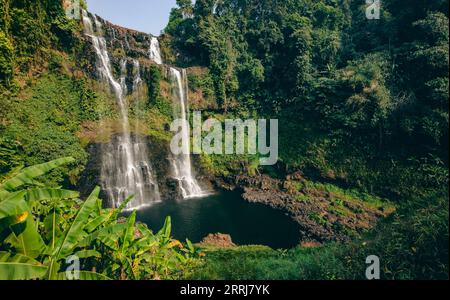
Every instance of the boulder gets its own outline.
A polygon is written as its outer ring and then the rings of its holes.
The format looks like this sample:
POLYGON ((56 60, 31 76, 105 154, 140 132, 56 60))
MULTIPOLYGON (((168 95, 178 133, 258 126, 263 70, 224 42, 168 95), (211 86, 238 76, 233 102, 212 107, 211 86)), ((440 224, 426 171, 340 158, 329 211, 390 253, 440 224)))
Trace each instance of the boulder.
POLYGON ((206 237, 204 238, 200 244, 202 246, 208 247, 227 248, 231 248, 236 246, 233 242, 231 236, 227 234, 217 233, 215 234, 210 234, 206 237))

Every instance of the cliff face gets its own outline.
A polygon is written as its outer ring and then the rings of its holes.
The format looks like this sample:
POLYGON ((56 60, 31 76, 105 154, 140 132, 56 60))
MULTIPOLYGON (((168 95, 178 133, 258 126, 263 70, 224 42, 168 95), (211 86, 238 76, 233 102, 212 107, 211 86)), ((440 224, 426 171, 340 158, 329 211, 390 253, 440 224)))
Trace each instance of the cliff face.
MULTIPOLYGON (((158 182, 159 189, 161 196, 161 200, 165 201, 169 200, 178 199, 181 197, 177 182, 171 178, 171 167, 169 159, 170 151, 169 146, 148 135, 145 140, 150 150, 148 153, 149 157, 149 160, 152 164, 154 174, 158 182)), ((89 156, 88 163, 79 183, 79 187, 81 194, 85 196, 89 195, 93 188, 101 183, 100 175, 102 156, 102 143, 91 143, 87 148, 89 156)), ((101 197, 105 198, 106 194, 101 197)))
MULTIPOLYGON (((156 65, 149 57, 149 52, 152 35, 118 26, 111 23, 97 16, 97 19, 102 27, 102 34, 106 41, 109 54, 116 78, 120 77, 120 62, 125 59, 128 67, 127 85, 130 89, 132 85, 132 65, 131 61, 134 59, 139 61, 141 68, 141 75, 149 74, 148 70, 151 65, 156 65)), ((95 55, 88 55, 92 57, 91 64, 95 69, 95 55)), ((85 37, 86 44, 91 44, 92 42, 89 38, 85 37)), ((95 72, 92 72, 92 76, 96 76, 95 72)), ((149 79, 148 77, 143 79, 149 79)))
MULTIPOLYGON (((153 36, 137 31, 117 26, 97 16, 93 23, 94 29, 104 37, 114 77, 127 87, 124 90, 129 112, 130 129, 132 135, 139 135, 147 144, 149 160, 158 184, 162 200, 181 198, 178 181, 172 178, 173 172, 171 162, 172 156, 169 148, 170 140, 172 133, 168 130, 172 117, 172 94, 168 77, 169 66, 155 63, 150 57, 150 50, 153 36), (136 80, 138 76, 142 81, 142 88, 136 89, 136 80), (136 69, 137 64, 139 68, 139 75, 136 69)), ((110 143, 115 135, 121 134, 120 118, 118 119, 107 115, 101 119, 100 124, 85 124, 81 136, 90 136, 90 142, 87 148, 89 155, 89 161, 81 180, 79 186, 83 194, 87 194, 93 187, 101 182, 102 154, 103 145, 110 143)), ((94 46, 91 38, 84 36, 86 44, 86 52, 89 62, 87 70, 91 77, 102 81, 99 77, 97 56, 93 50, 94 46)), ((210 184, 203 180, 203 186, 207 189, 211 189, 210 184)), ((116 106, 115 100, 107 100, 112 107, 116 106)))
MULTIPOLYGON (((151 40, 155 37, 149 34, 115 25, 110 22, 99 17, 96 17, 102 25, 104 36, 107 42, 108 49, 111 54, 111 59, 116 75, 119 76, 120 72, 120 63, 123 58, 128 60, 135 59, 139 61, 141 68, 141 75, 144 81, 148 82, 152 80, 151 76, 150 67, 158 67, 162 75, 160 89, 160 96, 171 103, 169 85, 167 78, 172 59, 168 56, 173 56, 170 49, 164 46, 166 42, 161 44, 161 54, 164 65, 158 65, 150 59, 150 54, 151 40)), ((198 82, 209 78, 210 74, 208 69, 199 67, 191 67, 186 69, 189 83, 188 88, 189 97, 188 98, 189 104, 192 109, 209 110, 219 109, 210 86, 202 86, 198 82)), ((132 78, 132 69, 129 69, 128 79, 132 78)), ((131 87, 132 83, 129 79, 126 86, 131 87)), ((164 36, 157 39, 164 40, 164 36)))

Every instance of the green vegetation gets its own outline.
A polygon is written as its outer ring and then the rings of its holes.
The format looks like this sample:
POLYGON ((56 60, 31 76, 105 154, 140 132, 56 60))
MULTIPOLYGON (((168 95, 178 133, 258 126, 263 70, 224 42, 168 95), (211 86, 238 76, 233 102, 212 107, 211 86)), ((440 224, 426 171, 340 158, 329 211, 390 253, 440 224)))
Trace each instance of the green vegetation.
MULTIPOLYGON (((332 226, 323 211, 341 221, 346 218, 366 222, 362 208, 390 214, 375 227, 352 237, 352 241, 345 244, 334 243, 286 250, 274 250, 260 246, 246 246, 229 249, 196 249, 188 240, 185 245, 170 238, 171 218, 157 234, 135 220, 136 214, 123 214, 121 209, 102 209, 98 188, 85 200, 69 189, 76 185, 88 160, 86 146, 92 142, 103 142, 119 130, 114 100, 107 96, 104 88, 92 80, 92 62, 87 45, 81 37, 81 22, 67 19, 60 0, 0 0, 0 279, 64 279, 68 256, 76 255, 81 259, 82 279, 364 279, 365 257, 375 254, 381 257, 383 279, 448 279, 449 59, 448 0, 384 0, 380 20, 366 20, 364 1, 312 0, 195 0, 178 0, 161 40, 162 55, 167 63, 187 68, 191 108, 206 110, 205 115, 221 120, 229 118, 277 118, 280 122, 280 162, 274 167, 260 167, 256 156, 201 156, 202 173, 218 178, 241 174, 252 176, 264 174, 283 180, 289 175, 300 171, 304 180, 291 180, 298 203, 321 206, 305 216, 323 227, 332 226)), ((171 89, 160 67, 152 65, 141 74, 145 82, 139 104, 129 95, 131 130, 154 138, 155 142, 166 146, 172 135, 166 128, 172 118, 171 89)), ((111 58, 123 58, 127 53, 116 47, 111 58)))
POLYGON ((149 90, 148 95, 150 104, 158 103, 160 100, 161 95, 160 94, 161 86, 160 88, 160 83, 162 79, 162 76, 160 68, 158 66, 152 65, 149 70, 149 77, 148 75, 149 80, 147 84, 149 90))
POLYGON ((14 64, 21 72, 36 71, 43 65, 48 58, 50 49, 67 50, 72 50, 77 46, 76 33, 80 28, 77 22, 66 18, 60 1, 43 0, 35 1, 5 0, 0 1, 0 10, 2 13, 0 24, 0 37, 2 53, 2 70, 4 67, 4 60, 14 64), (10 49, 13 53, 5 53, 5 37, 9 40, 6 44, 10 44, 10 49))
POLYGON ((209 280, 303 280, 309 279, 314 280, 320 279, 327 280, 332 280, 348 278, 348 268, 338 255, 342 251, 342 247, 334 245, 322 248, 312 249, 307 249, 301 248, 289 250, 273 250, 267 247, 255 246, 245 246, 224 250, 217 249, 207 251, 205 262, 197 268, 192 275, 192 279, 209 280))
POLYGON ((211 174, 217 176, 228 176, 234 174, 246 174, 252 176, 256 175, 258 171, 259 165, 259 157, 255 156, 245 155, 234 156, 226 155, 202 155, 201 158, 202 166, 206 173, 211 174))
MULTIPOLYGON (((0 125, 2 136, 0 140, 0 149, 9 149, 8 157, 0 158, 2 162, 2 171, 7 172, 20 165, 29 166, 67 155, 73 156, 77 162, 76 166, 70 170, 70 179, 73 185, 77 182, 77 178, 87 160, 87 155, 81 142, 76 135, 82 123, 97 119, 99 115, 97 103, 100 99, 97 94, 92 91, 84 81, 74 79, 56 72, 52 72, 38 78, 19 94, 5 99, 9 102, 6 117, 8 121, 7 126, 0 125)), ((64 172, 56 171, 49 176, 52 182, 62 182, 64 172)))
MULTIPOLYGON (((280 154, 282 162, 290 170, 302 169, 321 174, 333 173, 335 178, 362 189, 396 197, 404 196, 405 190, 424 189, 423 178, 417 179, 417 165, 410 162, 418 160, 439 172, 445 177, 448 161, 448 1, 442 0, 427 3, 392 0, 384 2, 380 20, 370 21, 366 19, 364 3, 328 0, 316 1, 307 0, 273 1, 221 1, 199 0, 193 5, 186 1, 178 1, 178 8, 173 10, 166 33, 171 36, 172 46, 179 55, 178 63, 185 66, 201 65, 209 68, 215 96, 219 101, 219 110, 237 113, 248 111, 280 119, 280 154)), ((434 185, 440 188, 445 180, 434 185)))
POLYGON ((13 46, 10 41, 7 37, 4 32, 0 31, 0 77, 4 84, 8 85, 11 79, 13 74, 14 58, 14 51, 13 46))
POLYGON ((330 184, 326 184, 308 181, 303 181, 299 182, 296 182, 296 188, 301 192, 307 195, 309 193, 324 192, 328 194, 332 200, 334 205, 342 207, 346 202, 351 203, 359 202, 364 204, 366 206, 377 209, 382 207, 386 210, 393 209, 392 205, 389 205, 389 201, 386 199, 382 199, 376 196, 353 189, 343 189, 335 185, 330 184))
MULTIPOLYGON (((172 11, 166 31, 179 64, 188 67, 200 66, 209 69, 214 93, 218 101, 217 113, 240 115, 249 112, 280 120, 280 162, 277 167, 284 175, 300 171, 310 180, 299 187, 298 202, 317 201, 308 194, 308 189, 333 195, 334 201, 328 208, 329 213, 342 216, 358 212, 350 211, 343 204, 361 199, 369 206, 391 208, 382 198, 389 198, 399 210, 373 231, 374 252, 383 253, 386 258, 384 271, 386 278, 448 278, 448 259, 436 253, 448 253, 448 189, 448 80, 449 61, 448 0, 430 2, 394 0, 384 1, 380 20, 366 20, 364 2, 330 0, 246 1, 227 1, 197 0, 194 4, 180 0, 172 11)), ((210 278, 264 278, 266 272, 273 278, 352 278, 341 272, 345 266, 334 258, 347 255, 343 246, 323 246, 330 255, 315 263, 322 250, 307 255, 303 250, 292 250, 286 257, 271 251, 268 264, 265 253, 215 251, 198 275, 210 274, 210 278), (330 266, 331 273, 321 273, 321 264, 330 266), (317 270, 316 276, 310 275, 308 270, 317 270), (288 276, 289 270, 301 270, 288 276), (271 270, 279 270, 280 274, 273 274, 271 270), (285 267, 273 267, 271 263, 285 267)), ((203 157, 203 161, 209 173, 225 175, 247 172, 246 158, 203 157)), ((350 271, 363 277, 362 266, 347 265, 350 271)), ((191 78, 193 86, 210 87, 209 82, 191 78)), ((311 214, 310 219, 326 226, 324 216, 311 214)), ((369 248, 355 245, 361 256, 369 248)), ((257 167, 256 172, 272 172, 257 167)))
POLYGON ((73 158, 65 158, 23 169, 0 183, 0 280, 10 279, 69 279, 65 273, 75 256, 80 262, 82 268, 78 275, 81 280, 130 279, 177 279, 189 274, 189 270, 196 262, 198 255, 189 240, 186 247, 176 240, 171 239, 171 224, 170 217, 166 219, 164 226, 158 233, 154 233, 144 225, 135 222, 135 211, 126 220, 119 216, 129 199, 119 209, 102 209, 102 202, 98 197, 100 189, 96 188, 92 194, 84 201, 80 201, 78 192, 44 186, 36 182, 37 178, 62 165, 73 162, 73 158))
POLYGON ((208 70, 200 70, 196 69, 191 71, 188 75, 189 88, 194 91, 199 91, 202 95, 203 99, 208 103, 212 103, 215 99, 214 94, 214 86, 213 79, 211 75, 208 70))
MULTIPOLYGON (((39 0, 35 1, 1 0, 0 5, 2 15, 0 23, 0 151, 0 177, 19 166, 29 166, 65 156, 72 156, 77 159, 70 169, 69 180, 71 184, 75 184, 87 161, 87 154, 81 141, 76 135, 84 122, 98 120, 100 115, 108 115, 106 105, 99 104, 107 102, 101 97, 102 92, 96 88, 81 70, 87 59, 76 59, 84 53, 78 36, 81 26, 76 21, 67 19, 60 1, 39 0)), ((52 172, 43 180, 51 184, 64 182, 63 175, 69 168, 62 168, 52 172)))

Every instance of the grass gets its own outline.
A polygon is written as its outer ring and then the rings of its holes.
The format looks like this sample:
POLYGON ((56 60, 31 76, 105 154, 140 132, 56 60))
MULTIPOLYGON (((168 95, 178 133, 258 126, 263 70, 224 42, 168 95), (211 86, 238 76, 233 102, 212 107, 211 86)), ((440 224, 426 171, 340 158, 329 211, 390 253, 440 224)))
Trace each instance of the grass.
POLYGON ((290 250, 275 250, 262 246, 243 246, 225 250, 207 250, 204 263, 193 272, 192 279, 213 280, 289 280, 297 279, 299 280, 306 279, 341 279, 346 278, 346 270, 344 262, 339 260, 335 251, 339 249, 334 245, 325 247, 305 249, 307 248, 298 248, 290 250))
POLYGON ((332 184, 313 182, 305 179, 304 181, 296 182, 296 187, 298 191, 302 193, 297 198, 298 201, 304 202, 313 201, 309 195, 310 194, 314 195, 318 193, 321 194, 325 193, 330 200, 332 205, 331 209, 345 215, 352 213, 346 206, 347 203, 361 205, 367 208, 378 210, 381 209, 388 214, 392 213, 395 209, 395 207, 389 200, 373 195, 353 189, 344 189, 332 184))

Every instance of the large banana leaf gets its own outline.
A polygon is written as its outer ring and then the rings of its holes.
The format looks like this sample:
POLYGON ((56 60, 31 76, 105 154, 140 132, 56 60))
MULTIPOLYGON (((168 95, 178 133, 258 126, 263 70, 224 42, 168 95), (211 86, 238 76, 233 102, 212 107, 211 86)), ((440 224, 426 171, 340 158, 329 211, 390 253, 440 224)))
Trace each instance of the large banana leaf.
POLYGON ((143 249, 143 251, 146 251, 151 248, 159 244, 159 240, 157 236, 153 235, 152 231, 145 225, 141 223, 140 223, 136 225, 136 226, 140 232, 142 237, 137 241, 136 240, 135 245, 139 248, 143 249))
POLYGON ((70 163, 74 161, 74 159, 70 157, 66 157, 68 158, 63 158, 52 161, 42 164, 30 167, 24 169, 17 175, 12 178, 7 180, 0 185, 0 190, 12 191, 23 185, 33 182, 34 179, 45 174, 54 169, 66 164, 70 163))
POLYGON ((5 230, 9 227, 25 221, 29 216, 29 208, 28 204, 24 201, 25 192, 18 192, 14 193, 9 193, 5 200, 0 202, 0 233, 3 233, 0 237, 0 242, 9 235, 5 230))
POLYGON ((134 238, 135 228, 134 226, 136 217, 136 211, 134 211, 130 216, 127 221, 127 227, 124 234, 124 238, 123 239, 121 252, 124 254, 127 249, 132 242, 134 238))
POLYGON ((186 241, 188 248, 191 253, 194 253, 195 249, 192 243, 189 239, 186 239, 186 241))
POLYGON ((0 280, 24 280, 39 279, 43 277, 47 271, 47 266, 45 266, 36 261, 32 258, 22 255, 11 256, 11 254, 7 252, 0 252, 0 280))
POLYGON ((119 213, 123 211, 131 200, 134 199, 134 195, 132 195, 130 196, 124 200, 118 208, 117 210, 119 213))
POLYGON ((99 251, 91 250, 83 250, 76 252, 74 255, 79 258, 82 259, 94 257, 99 258, 101 257, 101 253, 97 252, 99 251))
POLYGON ((96 240, 100 242, 114 250, 119 250, 117 246, 119 238, 122 234, 126 228, 126 224, 113 224, 109 226, 98 230, 94 232, 89 235, 79 243, 79 247, 87 247, 96 240))
POLYGON ((0 190, 0 202, 4 200, 3 199, 9 195, 9 192, 5 190, 0 190))
POLYGON ((90 214, 95 208, 100 190, 98 186, 83 204, 79 210, 73 222, 62 237, 62 241, 56 255, 56 259, 58 260, 69 255, 71 252, 77 245, 80 240, 85 237, 84 231, 83 230, 85 225, 88 223, 90 214))
POLYGON ((109 221, 113 215, 113 211, 109 212, 104 213, 106 214, 101 215, 98 217, 89 222, 85 227, 85 230, 90 233, 94 232, 97 228, 109 221))
POLYGON ((157 235, 161 237, 163 242, 165 243, 169 241, 171 236, 171 218, 169 215, 165 220, 163 227, 158 233, 157 235))
POLYGON ((29 212, 25 212, 15 216, 12 216, 0 219, 0 242, 4 241, 9 235, 11 231, 11 226, 12 226, 25 222, 30 216, 29 212), (5 229, 9 229, 8 231, 5 229))
POLYGON ((130 196, 124 200, 118 208, 114 210, 114 213, 113 218, 116 219, 119 215, 119 214, 123 212, 130 201, 132 201, 133 198, 134 200, 134 195, 132 195, 130 196))
MULTIPOLYGON (((110 280, 112 279, 102 274, 97 273, 93 272, 84 271, 80 271, 78 272, 79 278, 79 280, 88 281, 103 281, 110 280)), ((67 275, 64 273, 58 273, 58 280, 67 280, 67 275)))
POLYGON ((34 258, 38 256, 42 253, 46 246, 42 238, 38 232, 36 224, 31 214, 30 214, 24 223, 17 224, 10 227, 11 229, 11 233, 5 240, 5 242, 13 246, 18 253, 34 258))
POLYGON ((96 207, 100 190, 98 186, 84 203, 78 211, 73 222, 70 224, 68 229, 62 234, 60 238, 56 240, 56 216, 54 210, 51 220, 47 220, 47 228, 52 228, 52 236, 51 243, 46 248, 44 254, 51 256, 49 269, 46 277, 51 280, 57 279, 59 275, 58 273, 60 268, 59 261, 63 258, 69 256, 78 245, 79 242, 87 236, 83 229, 89 221, 89 217, 96 207))
POLYGON ((29 190, 25 196, 26 201, 29 202, 35 202, 46 200, 59 199, 57 200, 70 199, 74 199, 79 197, 79 193, 75 191, 65 190, 61 189, 41 188, 37 189, 33 189, 29 190))
POLYGON ((63 232, 60 225, 67 225, 68 223, 64 216, 59 213, 58 214, 54 208, 51 214, 48 214, 44 219, 43 223, 45 228, 44 232, 46 240, 49 241, 48 248, 49 252, 45 251, 48 254, 52 253, 55 248, 56 250, 56 244, 58 241, 58 237, 62 236, 63 232))
POLYGON ((148 226, 142 223, 138 223, 137 225, 136 223, 136 226, 143 236, 153 236, 153 231, 148 228, 148 226))
POLYGON ((0 202, 0 219, 21 214, 29 210, 29 207, 25 201, 25 198, 26 192, 24 191, 20 192, 18 192, 9 194, 4 200, 0 202))
MULTIPOLYGON (((5 176, 3 176, 3 178, 1 182, 0 183, 2 183, 14 177, 20 173, 20 172, 23 168, 23 166, 19 166, 11 171, 5 176)), ((9 193, 8 191, 0 189, 0 199, 2 198, 9 193)))

